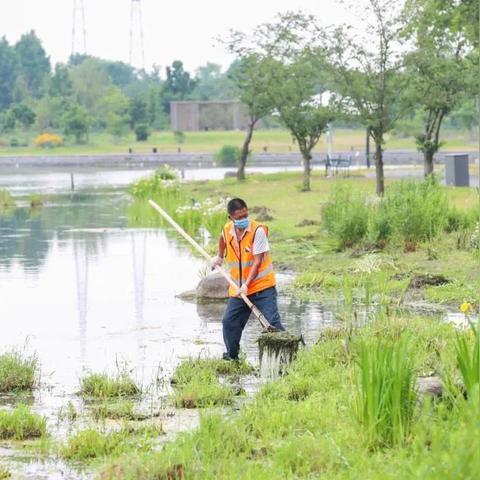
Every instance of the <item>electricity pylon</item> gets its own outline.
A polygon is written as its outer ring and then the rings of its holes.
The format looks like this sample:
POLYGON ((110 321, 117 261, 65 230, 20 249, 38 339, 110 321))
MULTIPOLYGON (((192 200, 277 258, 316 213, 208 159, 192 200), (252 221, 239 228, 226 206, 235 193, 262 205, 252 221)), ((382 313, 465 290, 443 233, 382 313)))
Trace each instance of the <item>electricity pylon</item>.
POLYGON ((144 39, 142 8, 141 0, 131 0, 130 32, 130 38, 129 61, 130 65, 141 69, 145 69, 144 39))
POLYGON ((72 38, 72 48, 71 55, 78 53, 87 54, 86 32, 85 13, 84 4, 83 0, 73 0, 73 15, 72 38), (77 50, 77 26, 80 31, 80 34, 83 39, 82 46, 84 51, 77 50))

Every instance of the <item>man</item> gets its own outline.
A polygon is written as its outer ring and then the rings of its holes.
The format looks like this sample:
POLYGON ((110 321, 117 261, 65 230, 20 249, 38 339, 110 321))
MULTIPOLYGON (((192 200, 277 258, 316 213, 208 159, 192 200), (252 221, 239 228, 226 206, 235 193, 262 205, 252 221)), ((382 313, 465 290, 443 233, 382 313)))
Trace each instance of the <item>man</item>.
POLYGON ((218 254, 214 261, 214 266, 221 266, 225 258, 232 278, 237 285, 236 289, 230 285, 229 292, 230 297, 223 321, 223 336, 227 352, 223 355, 223 359, 232 360, 238 359, 241 335, 249 318, 251 310, 239 295, 244 294, 260 309, 271 325, 280 330, 285 330, 281 322, 277 304, 276 280, 269 251, 268 234, 268 228, 260 223, 249 219, 247 205, 241 198, 234 198, 228 202, 227 209, 230 221, 225 225, 219 240, 218 254))

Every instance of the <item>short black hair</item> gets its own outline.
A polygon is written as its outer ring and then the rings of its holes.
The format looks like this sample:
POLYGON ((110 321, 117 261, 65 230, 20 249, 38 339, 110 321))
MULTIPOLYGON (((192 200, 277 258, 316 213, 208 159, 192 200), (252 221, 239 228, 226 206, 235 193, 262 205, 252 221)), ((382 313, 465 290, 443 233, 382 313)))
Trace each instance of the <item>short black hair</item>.
POLYGON ((228 202, 227 207, 228 214, 231 215, 236 211, 244 208, 248 208, 246 203, 243 199, 237 198, 233 198, 228 202))

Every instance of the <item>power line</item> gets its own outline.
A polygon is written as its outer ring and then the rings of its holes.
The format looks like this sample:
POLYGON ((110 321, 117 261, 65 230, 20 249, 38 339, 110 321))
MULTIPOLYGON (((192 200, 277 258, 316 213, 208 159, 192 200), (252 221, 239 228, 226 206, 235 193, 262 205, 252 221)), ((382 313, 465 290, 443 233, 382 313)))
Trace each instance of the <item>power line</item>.
POLYGON ((142 7, 141 0, 131 0, 130 30, 130 38, 129 61, 130 65, 141 69, 145 68, 144 38, 142 7))
POLYGON ((85 54, 87 53, 86 30, 85 13, 84 4, 83 0, 73 0, 73 14, 72 37, 72 49, 71 54, 81 53, 85 54), (83 52, 77 51, 77 25, 80 31, 80 35, 82 36, 83 52))

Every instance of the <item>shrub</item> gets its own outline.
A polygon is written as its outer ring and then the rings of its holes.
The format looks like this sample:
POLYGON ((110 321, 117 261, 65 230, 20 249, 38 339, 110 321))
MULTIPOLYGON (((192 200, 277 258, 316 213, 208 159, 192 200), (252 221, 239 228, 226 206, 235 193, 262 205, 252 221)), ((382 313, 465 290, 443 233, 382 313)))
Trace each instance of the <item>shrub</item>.
POLYGON ((37 356, 25 356, 20 352, 14 350, 0 355, 0 393, 6 393, 18 391, 31 391, 38 385, 39 371, 39 366, 37 356))
POLYGON ((135 382, 127 373, 123 372, 115 376, 110 376, 105 373, 93 373, 86 376, 81 379, 81 388, 80 392, 84 397, 103 398, 113 398, 133 396, 139 394, 141 391, 135 382))
POLYGON ((166 165, 160 168, 159 168, 155 171, 154 176, 161 180, 177 180, 177 175, 176 171, 171 168, 170 166, 166 165))
POLYGON ((184 132, 176 130, 176 131, 173 132, 174 137, 177 144, 184 144, 186 140, 186 136, 184 132))
POLYGON ((135 127, 135 131, 136 139, 139 142, 147 141, 150 135, 150 133, 148 125, 144 124, 140 124, 135 127))
POLYGON ((444 229, 447 223, 447 217, 449 210, 447 198, 440 185, 434 177, 430 177, 422 182, 411 180, 402 180, 391 186, 386 195, 379 205, 375 221, 373 223, 373 237, 377 240, 392 237, 401 241, 406 245, 416 246, 419 242, 433 239, 444 229))
POLYGON ((412 425, 416 397, 413 364, 408 350, 406 336, 396 342, 382 340, 362 341, 359 346, 357 388, 354 403, 354 412, 359 423, 365 428, 369 446, 385 446, 402 445, 409 435, 412 425))
POLYGON ((365 197, 357 193, 353 193, 348 189, 336 188, 333 193, 333 198, 323 207, 322 214, 323 222, 328 232, 337 242, 340 248, 351 247, 364 239, 367 233, 369 213, 365 197))
POLYGON ((11 138, 9 143, 11 148, 12 147, 15 148, 20 146, 20 143, 18 139, 14 137, 15 138, 11 138))
POLYGON ((25 405, 19 404, 14 410, 10 411, 0 410, 0 439, 8 439, 23 440, 31 438, 37 438, 46 434, 46 420, 38 415, 31 412, 30 408, 25 405))
POLYGON ((220 151, 216 153, 215 158, 221 165, 226 166, 235 166, 238 162, 240 158, 241 152, 240 148, 236 146, 228 145, 223 145, 220 151))
POLYGON ((34 142, 37 147, 48 148, 52 148, 57 147, 63 144, 63 139, 60 135, 48 133, 43 133, 36 137, 34 142))

